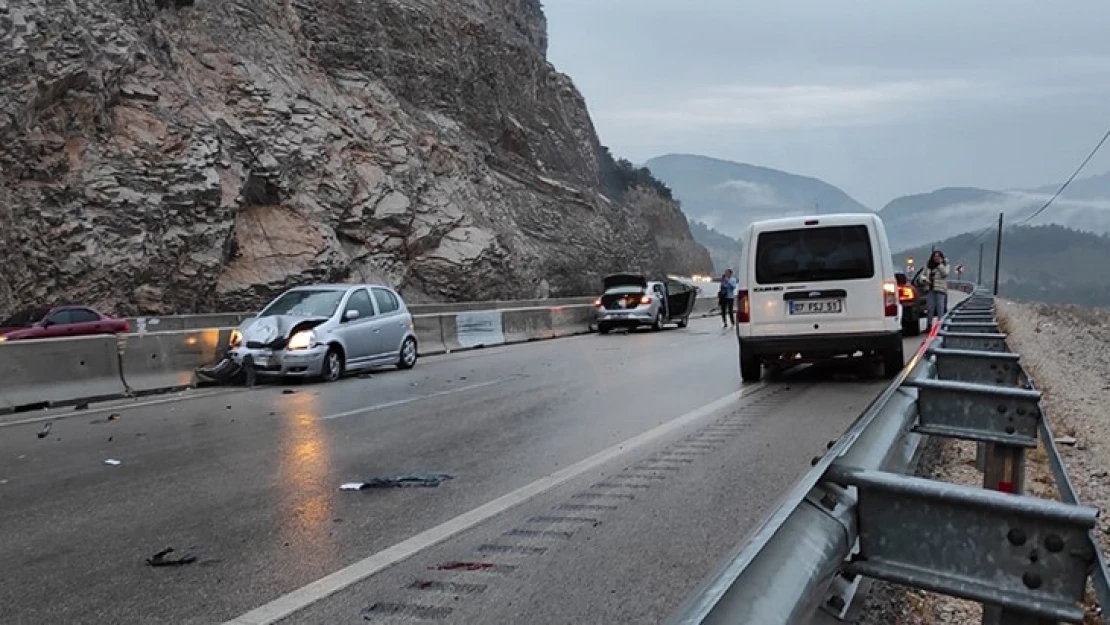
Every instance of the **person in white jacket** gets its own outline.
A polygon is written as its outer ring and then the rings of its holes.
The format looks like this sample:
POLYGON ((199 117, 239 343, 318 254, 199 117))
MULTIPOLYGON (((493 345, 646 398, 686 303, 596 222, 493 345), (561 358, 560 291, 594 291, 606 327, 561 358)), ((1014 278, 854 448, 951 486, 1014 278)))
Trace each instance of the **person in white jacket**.
POLYGON ((946 280, 949 274, 949 266, 943 253, 939 250, 934 250, 923 273, 923 282, 926 289, 927 329, 932 329, 934 316, 939 320, 947 313, 947 284, 946 280))

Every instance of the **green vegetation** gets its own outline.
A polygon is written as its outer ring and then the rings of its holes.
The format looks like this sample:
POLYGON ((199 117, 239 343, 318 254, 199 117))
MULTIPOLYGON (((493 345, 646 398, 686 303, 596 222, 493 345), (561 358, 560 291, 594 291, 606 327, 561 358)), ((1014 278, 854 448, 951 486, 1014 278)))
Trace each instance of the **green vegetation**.
MULTIPOLYGON (((1110 237, 1056 225, 1018 226, 1007 228, 1003 232, 999 295, 1011 299, 1105 307, 1110 306, 1110 237)), ((983 250, 983 276, 980 282, 988 286, 993 283, 996 235, 992 232, 963 234, 935 243, 935 247, 945 253, 953 269, 960 263, 964 266, 963 279, 977 280, 980 242, 983 250)), ((913 257, 918 265, 925 263, 933 246, 922 246, 894 254, 895 265, 903 268, 907 256, 913 257)))
POLYGON ((638 186, 652 189, 661 196, 669 200, 674 200, 671 189, 653 175, 651 171, 644 167, 637 167, 625 158, 615 159, 607 146, 601 146, 599 152, 599 161, 602 189, 607 196, 616 201, 623 201, 628 190, 638 186))

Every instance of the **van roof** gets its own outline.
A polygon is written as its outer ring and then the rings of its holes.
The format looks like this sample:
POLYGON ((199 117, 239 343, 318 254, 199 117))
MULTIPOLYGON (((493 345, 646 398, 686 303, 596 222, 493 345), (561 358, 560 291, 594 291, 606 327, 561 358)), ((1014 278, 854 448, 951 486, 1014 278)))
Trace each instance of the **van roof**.
POLYGON ((876 220, 881 221, 877 214, 857 212, 852 213, 818 214, 768 219, 752 222, 751 227, 755 229, 781 229, 803 227, 807 221, 817 220, 819 226, 832 226, 862 224, 873 224, 876 220))

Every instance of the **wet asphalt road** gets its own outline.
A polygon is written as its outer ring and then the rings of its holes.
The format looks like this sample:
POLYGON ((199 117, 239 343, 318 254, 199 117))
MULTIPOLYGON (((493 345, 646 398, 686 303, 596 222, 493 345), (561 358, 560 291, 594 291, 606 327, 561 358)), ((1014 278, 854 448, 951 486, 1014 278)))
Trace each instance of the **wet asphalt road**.
MULTIPOLYGON (((628 442, 619 455, 536 490, 515 505, 425 546, 370 578, 312 595, 285 623, 652 623, 664 618, 728 548, 737 543, 884 385, 880 380, 852 378, 860 369, 815 368, 747 389, 708 415, 688 413, 740 390, 735 337, 711 320, 699 320, 685 330, 580 337, 425 359, 409 372, 387 370, 329 385, 299 384, 191 393, 172 398, 0 417, 0 623, 223 623, 287 594, 509 493, 664 424, 686 424, 646 442, 628 442), (340 492, 340 484, 386 474, 430 471, 456 476, 439 487, 340 492), (151 568, 143 560, 166 547, 195 552, 198 562, 179 567, 151 568), (439 570, 452 561, 475 563, 472 570, 439 570), (49 436, 37 437, 47 419, 52 423, 49 436)), ((919 341, 906 341, 907 358, 919 341)))

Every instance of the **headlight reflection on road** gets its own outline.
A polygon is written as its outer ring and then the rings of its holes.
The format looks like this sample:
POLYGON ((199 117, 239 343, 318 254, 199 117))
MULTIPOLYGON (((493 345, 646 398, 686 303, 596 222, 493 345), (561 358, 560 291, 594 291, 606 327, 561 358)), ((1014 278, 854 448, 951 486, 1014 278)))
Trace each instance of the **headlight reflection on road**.
POLYGON ((291 396, 282 395, 280 401, 280 410, 289 416, 280 417, 279 463, 278 476, 279 536, 282 543, 275 549, 289 559, 290 572, 303 572, 305 565, 332 570, 339 565, 339 549, 332 536, 334 528, 334 511, 331 498, 336 495, 337 487, 331 474, 331 447, 320 416, 318 396, 309 391, 299 390, 291 396))

